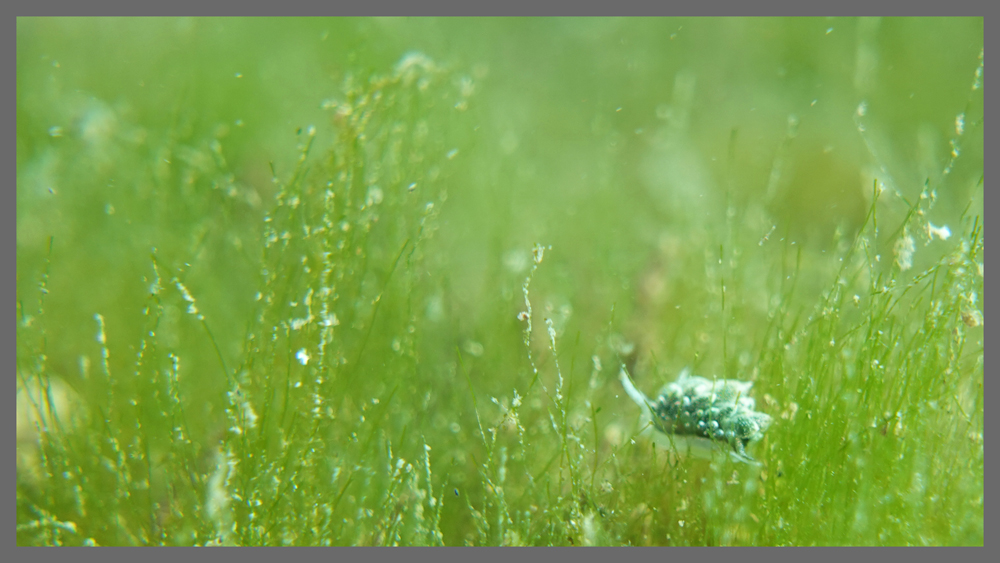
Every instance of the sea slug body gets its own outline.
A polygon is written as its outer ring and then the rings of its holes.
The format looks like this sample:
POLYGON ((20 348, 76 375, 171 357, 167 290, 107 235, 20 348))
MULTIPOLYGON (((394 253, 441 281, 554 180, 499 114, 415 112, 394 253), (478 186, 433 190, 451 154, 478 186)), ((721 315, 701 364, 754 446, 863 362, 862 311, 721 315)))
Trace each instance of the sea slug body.
POLYGON ((686 445, 689 451, 701 457, 711 454, 712 446, 722 446, 734 460, 750 463, 757 463, 746 451, 747 445, 761 439, 771 422, 770 415, 755 411, 755 400, 748 395, 754 383, 728 379, 710 379, 692 375, 686 368, 676 380, 666 385, 655 400, 651 400, 635 387, 623 366, 620 374, 620 380, 630 398, 643 409, 655 429, 668 437, 672 448, 679 442, 686 445))

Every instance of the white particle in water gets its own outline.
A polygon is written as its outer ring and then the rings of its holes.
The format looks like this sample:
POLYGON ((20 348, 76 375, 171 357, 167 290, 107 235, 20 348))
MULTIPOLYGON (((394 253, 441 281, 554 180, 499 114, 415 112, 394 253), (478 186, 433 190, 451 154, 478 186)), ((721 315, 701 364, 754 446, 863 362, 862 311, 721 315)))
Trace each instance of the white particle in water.
POLYGON ((308 364, 310 357, 308 353, 304 347, 296 353, 296 357, 300 364, 304 366, 308 364))
POLYGON ((949 227, 946 225, 938 227, 929 222, 928 221, 927 228, 928 235, 932 238, 936 237, 942 240, 946 240, 951 237, 951 233, 949 227))
POLYGON ((913 237, 904 231, 904 236, 897 241, 894 247, 894 252, 896 255, 896 263, 899 267, 901 271, 906 271, 912 267, 912 260, 915 249, 915 243, 913 237))
POLYGON ((366 196, 366 205, 370 207, 374 205, 380 204, 383 200, 383 192, 380 187, 376 186, 371 186, 368 190, 366 196))
POLYGON ((327 315, 324 315, 324 319, 321 324, 325 327, 330 327, 337 326, 340 324, 338 319, 335 313, 327 315))

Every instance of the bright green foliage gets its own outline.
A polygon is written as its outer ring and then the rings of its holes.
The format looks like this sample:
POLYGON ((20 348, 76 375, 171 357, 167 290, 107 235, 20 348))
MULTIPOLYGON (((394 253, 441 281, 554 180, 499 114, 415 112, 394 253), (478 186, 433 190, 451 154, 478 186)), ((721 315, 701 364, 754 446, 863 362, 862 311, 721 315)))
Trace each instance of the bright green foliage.
POLYGON ((23 20, 18 20, 17 542, 26 545, 983 545, 983 20, 668 20, 23 20), (617 376, 624 363, 649 396, 688 366, 698 375, 754 382, 752 396, 771 424, 748 451, 761 465, 684 457, 649 439, 617 376), (949 63, 916 65, 913 49, 933 49, 949 63))

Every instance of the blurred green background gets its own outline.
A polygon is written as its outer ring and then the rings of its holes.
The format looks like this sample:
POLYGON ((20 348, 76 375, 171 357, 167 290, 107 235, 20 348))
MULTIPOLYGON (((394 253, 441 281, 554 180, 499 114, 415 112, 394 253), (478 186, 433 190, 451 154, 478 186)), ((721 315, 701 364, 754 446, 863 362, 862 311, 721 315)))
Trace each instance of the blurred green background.
MULTIPOLYGON (((238 364, 256 311, 265 216, 274 209, 275 177, 291 177, 308 127, 316 126, 314 154, 336 146, 337 117, 322 104, 342 98, 345 81, 361 84, 392 69, 407 53, 421 52, 447 72, 452 88, 463 93, 443 128, 428 135, 449 152, 447 171, 425 195, 439 204, 436 235, 423 248, 437 288, 420 297, 419 309, 444 308, 446 320, 426 340, 445 357, 453 347, 483 353, 493 375, 523 359, 517 319, 534 243, 551 245, 532 289, 577 363, 605 353, 609 331, 650 347, 667 374, 689 364, 706 373, 745 377, 765 318, 768 289, 781 282, 767 245, 798 245, 803 269, 796 298, 811 305, 836 271, 831 255, 858 232, 872 203, 873 183, 885 190, 878 207, 884 269, 891 263, 894 231, 926 186, 936 202, 924 220, 959 231, 960 217, 982 213, 982 18, 245 18, 19 18, 17 22, 17 292, 24 311, 36 306, 40 276, 50 263, 43 332, 47 370, 89 397, 85 364, 98 362, 94 313, 106 318, 112 373, 131 373, 142 338, 143 309, 150 285, 150 254, 184 274, 226 358, 238 364), (718 299, 706 287, 708 263, 745 249, 726 306, 744 311, 727 322, 711 311, 718 299)), ((214 370, 214 351, 201 333, 167 310, 161 336, 198 366, 213 364, 187 385, 192 397, 222 397, 228 382, 214 370)), ((465 428, 454 448, 476 438, 466 382, 453 374, 419 382, 458 396, 450 403, 465 428)), ((480 402, 528 387, 520 366, 505 375, 473 380, 480 402)), ((617 391, 614 375, 603 374, 598 389, 629 418, 632 406, 610 400, 617 391)), ((945 250, 931 242, 914 257, 917 269, 931 265, 945 250)), ((662 381, 639 373, 637 380, 649 393, 662 381)), ((210 427, 222 411, 209 405, 200 415, 210 427)))
MULTIPOLYGON (((362 77, 391 67, 405 52, 418 51, 473 78, 476 91, 467 125, 473 145, 463 151, 463 181, 452 192, 441 224, 468 307, 477 302, 484 262, 498 249, 526 248, 538 240, 584 257, 609 253, 608 270, 639 263, 645 250, 634 244, 654 242, 662 230, 680 233, 709 224, 728 188, 735 202, 760 200, 781 227, 822 247, 840 222, 856 227, 867 208, 873 172, 885 165, 899 192, 914 198, 928 177, 940 184, 942 224, 966 207, 982 166, 981 129, 962 139, 965 152, 947 182, 940 182, 958 114, 964 111, 983 42, 982 20, 973 18, 841 19, 834 18, 582 19, 295 19, 18 19, 17 80, 18 267, 36 270, 50 234, 58 240, 55 251, 69 254, 61 267, 77 273, 56 278, 83 285, 127 264, 122 239, 144 254, 164 234, 139 215, 105 213, 130 170, 111 170, 112 151, 130 151, 129 158, 154 157, 173 137, 196 144, 226 128, 223 152, 241 188, 258 196, 227 218, 227 226, 251 238, 267 205, 271 160, 279 173, 290 170, 298 128, 330 121, 320 102, 336 94, 346 73, 362 77), (799 125, 779 181, 769 182, 792 116, 799 125), (856 127, 856 107, 865 100, 873 155, 856 127)), ((84 315, 129 295, 127 276, 112 276, 86 291, 55 292, 84 315)), ((234 267, 218 269, 233 297, 250 266, 225 252, 234 267)), ((238 299, 220 305, 240 316, 238 299)), ((186 229, 172 222, 171 237, 186 229)))

